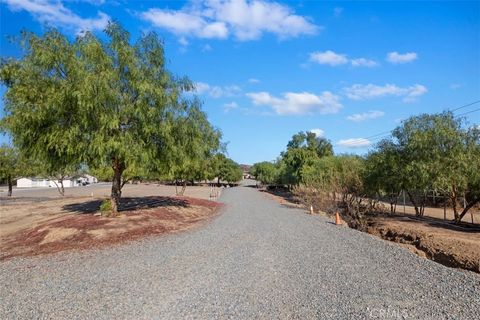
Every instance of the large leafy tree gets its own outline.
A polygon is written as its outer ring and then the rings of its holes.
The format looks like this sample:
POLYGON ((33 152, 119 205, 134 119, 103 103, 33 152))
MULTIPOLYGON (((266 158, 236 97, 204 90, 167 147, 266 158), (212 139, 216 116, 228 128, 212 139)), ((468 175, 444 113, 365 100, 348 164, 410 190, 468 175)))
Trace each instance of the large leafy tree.
POLYGON ((211 167, 212 171, 212 175, 216 176, 220 185, 221 180, 222 181, 230 183, 234 183, 240 181, 243 176, 243 171, 240 166, 233 160, 226 157, 223 153, 219 153, 214 156, 212 163, 214 163, 211 167))
POLYGON ((135 43, 131 45, 129 34, 118 24, 110 23, 105 31, 107 40, 103 41, 89 33, 78 37, 73 43, 54 29, 41 36, 23 32, 22 42, 25 53, 21 59, 3 60, 0 69, 0 80, 7 87, 5 108, 6 114, 5 124, 19 150, 55 167, 64 167, 69 165, 83 163, 93 168, 108 164, 113 170, 111 197, 112 211, 117 212, 122 187, 125 182, 123 173, 130 168, 140 172, 148 164, 165 158, 171 141, 168 137, 171 114, 181 106, 179 99, 184 90, 192 89, 189 80, 175 78, 166 70, 162 43, 154 33, 145 34, 135 43))
POLYGON ((330 142, 326 139, 318 136, 312 132, 300 132, 292 136, 287 145, 287 150, 281 154, 280 164, 282 175, 281 180, 288 185, 292 184, 295 185, 300 183, 304 183, 305 172, 309 170, 308 168, 317 160, 323 157, 332 156, 333 154, 333 148, 330 142))
POLYGON ((278 172, 277 167, 274 163, 266 161, 254 164, 252 168, 251 169, 251 173, 255 176, 256 180, 260 181, 262 184, 267 185, 271 185, 276 183, 278 178, 278 172))
POLYGON ((287 143, 287 150, 293 149, 297 149, 301 148, 303 149, 307 149, 316 153, 318 157, 322 157, 329 156, 333 155, 333 148, 331 143, 327 139, 318 136, 312 132, 308 131, 306 132, 300 132, 292 136, 291 140, 287 143))
POLYGON ((170 172, 176 182, 179 180, 183 183, 180 193, 182 196, 185 190, 187 181, 204 180, 211 177, 209 169, 209 162, 213 161, 213 157, 221 148, 221 132, 210 124, 205 113, 201 111, 198 99, 192 101, 185 101, 185 109, 173 123, 171 136, 175 142, 171 144, 171 159, 170 172))
POLYGON ((401 165, 402 161, 402 156, 399 149, 392 141, 385 139, 378 143, 375 150, 369 153, 366 159, 366 167, 364 180, 366 190, 370 196, 374 197, 378 196, 387 198, 390 204, 391 213, 395 213, 399 196, 403 189, 403 180, 405 179, 401 165))
POLYGON ((449 197, 454 211, 455 221, 459 222, 472 207, 480 201, 480 179, 479 175, 480 167, 480 131, 477 127, 468 128, 463 118, 456 118, 450 111, 438 114, 425 114, 409 118, 400 126, 393 131, 393 142, 396 149, 399 153, 396 159, 398 171, 396 175, 400 177, 403 186, 414 205, 417 215, 423 215, 426 195, 429 190, 439 190, 449 197), (462 197, 467 204, 460 212, 458 203, 462 197))

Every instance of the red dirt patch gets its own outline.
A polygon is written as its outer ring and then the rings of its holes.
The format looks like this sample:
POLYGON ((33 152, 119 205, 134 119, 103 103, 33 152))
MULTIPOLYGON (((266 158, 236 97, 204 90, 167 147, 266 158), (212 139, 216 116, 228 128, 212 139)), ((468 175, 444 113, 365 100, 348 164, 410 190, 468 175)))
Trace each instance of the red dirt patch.
POLYGON ((0 247, 0 261, 17 256, 31 256, 75 249, 85 249, 95 247, 102 247, 118 243, 139 239, 146 236, 170 233, 189 229, 214 216, 220 207, 220 203, 204 200, 185 197, 172 197, 170 202, 163 201, 161 206, 157 207, 127 211, 123 211, 121 216, 114 218, 108 218, 91 214, 66 214, 41 223, 33 227, 17 231, 2 237, 0 247))

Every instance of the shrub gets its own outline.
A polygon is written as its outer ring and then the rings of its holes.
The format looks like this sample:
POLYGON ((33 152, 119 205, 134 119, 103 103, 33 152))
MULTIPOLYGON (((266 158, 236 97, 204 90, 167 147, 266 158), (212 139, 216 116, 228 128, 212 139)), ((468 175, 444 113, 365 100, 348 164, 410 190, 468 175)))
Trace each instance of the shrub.
POLYGON ((100 206, 100 210, 102 214, 102 216, 109 216, 112 210, 111 202, 110 199, 104 199, 101 204, 100 206))

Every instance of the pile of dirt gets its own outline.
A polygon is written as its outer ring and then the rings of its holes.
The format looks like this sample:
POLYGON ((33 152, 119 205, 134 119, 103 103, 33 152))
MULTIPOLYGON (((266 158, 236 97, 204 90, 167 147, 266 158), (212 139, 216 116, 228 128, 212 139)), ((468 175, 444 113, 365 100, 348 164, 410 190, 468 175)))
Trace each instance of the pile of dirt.
POLYGON ((67 250, 99 247, 138 239, 146 236, 170 233, 189 229, 214 216, 220 207, 220 203, 206 200, 183 197, 173 197, 171 202, 166 202, 163 196, 162 201, 163 205, 158 207, 123 211, 119 217, 113 218, 108 218, 92 213, 73 213, 60 215, 54 218, 39 223, 32 227, 2 236, 0 247, 0 261, 16 256, 29 256, 50 253, 67 250))
POLYGON ((446 266, 464 269, 480 273, 480 231, 474 228, 464 228, 446 223, 439 225, 437 221, 429 219, 418 220, 403 216, 381 216, 369 219, 367 232, 383 239, 396 242, 403 245, 414 253, 437 262, 446 266))

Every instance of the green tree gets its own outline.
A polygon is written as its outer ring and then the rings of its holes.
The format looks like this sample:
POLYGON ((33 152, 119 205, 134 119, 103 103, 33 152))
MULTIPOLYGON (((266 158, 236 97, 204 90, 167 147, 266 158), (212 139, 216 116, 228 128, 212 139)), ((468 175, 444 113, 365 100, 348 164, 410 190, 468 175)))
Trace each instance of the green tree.
POLYGON ((271 162, 265 161, 258 163, 254 164, 251 170, 252 175, 254 175, 256 179, 265 185, 271 185, 276 183, 278 178, 278 174, 276 165, 271 162))
POLYGON ((213 167, 215 171, 215 175, 218 180, 219 185, 221 181, 225 181, 229 183, 235 183, 241 180, 243 176, 243 172, 240 166, 236 162, 228 158, 223 154, 220 153, 215 156, 214 160, 215 164, 213 167))
POLYGON ((366 159, 366 168, 364 180, 368 195, 372 197, 387 197, 390 205, 390 209, 391 213, 395 213, 398 199, 403 188, 403 178, 401 165, 402 161, 401 154, 396 145, 392 141, 385 139, 378 143, 375 150, 369 153, 366 159))
POLYGON ((109 164, 113 170, 111 196, 112 212, 117 213, 122 187, 126 183, 123 174, 129 168, 139 171, 150 163, 164 159, 169 148, 170 115, 180 107, 179 98, 185 90, 190 90, 192 86, 188 80, 175 78, 165 68, 163 45, 154 32, 145 34, 134 44, 130 44, 130 35, 118 24, 110 23, 105 31, 108 41, 103 41, 88 33, 71 42, 57 31, 50 30, 40 37, 25 31, 22 42, 25 53, 22 58, 3 60, 0 69, 0 80, 7 88, 5 95, 5 125, 19 149, 44 163, 60 168, 70 165, 85 164, 93 168, 109 164))
POLYGON ((333 155, 333 148, 330 142, 324 138, 318 137, 312 132, 300 132, 292 136, 291 140, 288 142, 286 151, 281 153, 280 167, 281 167, 279 180, 288 185, 297 185, 304 182, 304 173, 314 162, 320 158, 333 155))
POLYGON ((393 131, 394 142, 400 153, 399 162, 399 173, 404 187, 419 216, 423 215, 427 191, 432 190, 440 190, 450 198, 456 222, 460 221, 471 208, 480 201, 479 173, 480 165, 480 134, 478 128, 467 128, 464 119, 456 118, 450 111, 438 114, 424 114, 407 119, 402 125, 393 131), (458 211, 458 202, 464 197, 467 203, 462 211, 458 211), (414 195, 421 194, 420 198, 414 195))
POLYGON ((39 172, 38 165, 30 159, 26 158, 17 148, 4 144, 0 146, 0 180, 5 180, 8 186, 8 191, 7 196, 12 196, 14 179, 31 175, 35 175, 39 172))
POLYGON ((301 148, 310 150, 315 152, 318 157, 330 156, 333 155, 333 148, 330 142, 326 139, 322 137, 318 137, 315 133, 307 131, 308 132, 300 132, 292 136, 291 140, 287 143, 287 150, 292 149, 297 149, 301 148))
POLYGON ((13 182, 16 177, 19 173, 19 169, 18 165, 19 159, 18 151, 12 147, 5 144, 0 146, 0 180, 6 181, 8 186, 8 191, 7 196, 12 197, 13 182))
POLYGON ((180 116, 174 121, 172 133, 173 140, 171 153, 172 157, 172 163, 170 167, 175 183, 179 180, 183 182, 182 188, 179 194, 183 195, 186 187, 187 181, 196 181, 208 179, 210 177, 209 170, 209 164, 212 160, 214 155, 221 149, 221 132, 217 129, 213 128, 209 122, 205 113, 200 110, 200 103, 197 99, 186 103, 186 108, 185 113, 180 116))

